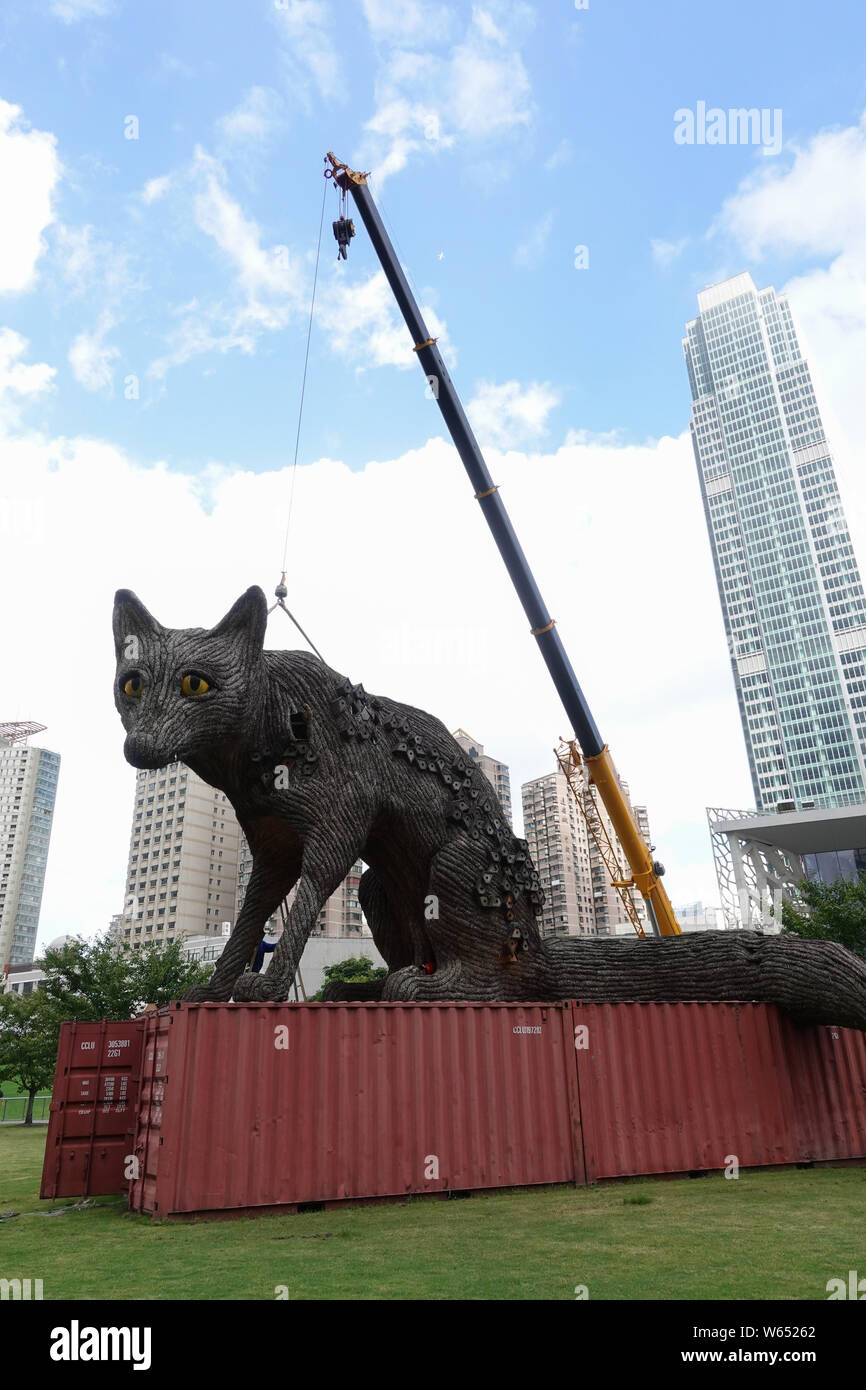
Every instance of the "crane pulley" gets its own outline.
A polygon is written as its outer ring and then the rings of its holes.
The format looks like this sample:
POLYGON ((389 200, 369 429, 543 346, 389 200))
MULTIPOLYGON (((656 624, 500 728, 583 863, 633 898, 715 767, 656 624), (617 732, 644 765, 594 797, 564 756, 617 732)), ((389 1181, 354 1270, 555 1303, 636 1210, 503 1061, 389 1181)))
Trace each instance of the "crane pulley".
POLYGON ((347 251, 350 240, 356 235, 353 221, 341 215, 332 225, 334 236, 338 244, 338 258, 347 259, 347 251))

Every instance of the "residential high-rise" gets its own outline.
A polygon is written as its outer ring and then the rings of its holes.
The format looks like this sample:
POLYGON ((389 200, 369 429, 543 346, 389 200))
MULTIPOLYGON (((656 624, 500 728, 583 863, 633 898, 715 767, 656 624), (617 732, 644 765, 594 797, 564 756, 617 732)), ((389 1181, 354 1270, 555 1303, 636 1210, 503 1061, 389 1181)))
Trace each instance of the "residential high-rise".
POLYGON ((457 729, 452 736, 467 755, 477 761, 481 769, 492 785, 499 799, 509 824, 512 824, 512 815, 510 785, 510 775, 508 766, 485 754, 483 746, 463 729, 457 729))
POLYGON ((543 934, 595 935, 596 931, 589 839, 586 823, 580 812, 564 774, 557 771, 523 784, 522 795, 524 834, 544 892, 544 904, 538 923, 543 934))
POLYGON ((227 795, 208 785, 181 762, 176 762, 157 770, 139 770, 137 776, 124 909, 116 929, 121 940, 135 948, 150 940, 163 941, 205 933, 220 936, 223 922, 234 924, 241 830, 227 795))
POLYGON ((32 962, 34 956, 60 763, 60 754, 27 744, 27 738, 46 727, 36 723, 0 723, 0 972, 5 965, 32 962))
MULTIPOLYGON (((358 898, 358 885, 365 866, 358 860, 352 867, 349 874, 329 898, 319 914, 312 934, 333 937, 339 937, 360 934, 366 929, 358 898)), ((252 870, 252 854, 246 839, 242 834, 239 856, 237 884, 237 915, 241 910, 252 870)), ((271 931, 281 931, 281 914, 278 910, 268 921, 267 929, 271 931)), ((290 906, 294 896, 294 889, 289 893, 288 902, 290 906)))
POLYGON ((838 808, 866 801, 866 599, 839 497, 835 474, 807 363, 802 356, 787 300, 770 288, 758 291, 749 274, 742 274, 698 294, 700 316, 688 324, 683 343, 692 396, 691 430, 757 808, 838 808))
MULTIPOLYGON (((630 935, 634 934, 634 926, 625 909, 620 893, 613 885, 595 838, 590 835, 589 845, 596 929, 599 934, 616 935, 621 934, 630 935)), ((595 787, 591 785, 590 790, 596 815, 625 875, 630 873, 627 860, 609 814, 595 787)), ((621 780, 621 787, 643 840, 648 846, 652 844, 646 807, 632 804, 628 784, 621 780)), ((633 891, 631 895, 638 917, 646 934, 652 934, 646 904, 640 893, 633 891)))
MULTIPOLYGON (((594 935, 632 934, 634 930, 592 834, 561 769, 522 785, 524 833, 546 897, 539 924, 543 934, 594 935)), ((625 872, 628 866, 606 809, 591 786, 589 793, 592 803, 589 813, 600 821, 625 872)), ((631 807, 640 831, 649 844, 649 829, 646 807, 631 807)), ((646 908, 640 894, 632 894, 643 929, 649 934, 646 908)), ((628 786, 621 784, 628 800, 628 786)))
POLYGON ((358 887, 361 876, 366 869, 362 862, 358 861, 352 867, 349 874, 331 896, 318 916, 313 935, 321 935, 329 937, 341 937, 361 934, 365 926, 358 897, 358 887))

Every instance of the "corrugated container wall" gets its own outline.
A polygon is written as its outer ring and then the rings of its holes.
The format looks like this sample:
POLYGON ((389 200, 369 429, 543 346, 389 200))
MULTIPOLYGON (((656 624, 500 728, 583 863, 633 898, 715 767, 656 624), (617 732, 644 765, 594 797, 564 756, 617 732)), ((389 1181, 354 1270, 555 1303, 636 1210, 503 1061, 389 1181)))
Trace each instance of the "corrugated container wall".
POLYGON ((633 1004, 372 1004, 174 1005, 135 1023, 64 1025, 43 1178, 43 1196, 122 1191, 131 1170, 130 1203, 136 1210, 161 1215, 250 1210, 305 1204, 723 1169, 866 1158, 866 1034, 833 1027, 799 1027, 770 1007, 751 1003, 633 1004), (128 1136, 142 1039, 135 1145, 128 1136))
POLYGON ((571 1005, 423 1004, 342 1005, 179 1005, 149 1017, 143 1065, 139 1131, 136 1147, 140 1176, 131 1189, 131 1206, 159 1215, 510 1186, 583 1181, 571 1005))
POLYGON ((838 1028, 798 1026, 772 1007, 751 1003, 634 1003, 576 1005, 577 1044, 578 1085, 587 1181, 626 1176, 724 1169, 734 1158, 741 1168, 866 1157, 866 1034, 838 1028))

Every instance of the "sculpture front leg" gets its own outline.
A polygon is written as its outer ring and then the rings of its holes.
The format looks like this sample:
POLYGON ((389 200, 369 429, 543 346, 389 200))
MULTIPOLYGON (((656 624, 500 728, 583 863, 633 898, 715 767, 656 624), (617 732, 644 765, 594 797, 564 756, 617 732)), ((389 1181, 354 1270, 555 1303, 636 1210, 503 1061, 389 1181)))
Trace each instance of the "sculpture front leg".
POLYGON ((254 951, 262 939, 267 921, 288 894, 297 879, 297 871, 283 860, 259 855, 255 858, 242 910, 211 978, 206 984, 189 988, 182 997, 186 1002, 227 1001, 231 998, 235 982, 248 963, 254 951))
POLYGON ((347 875, 358 855, 361 843, 351 845, 348 852, 328 835, 308 839, 303 852, 301 875, 297 882, 297 891, 281 938, 266 972, 259 974, 248 972, 235 980, 231 996, 240 1002, 264 1000, 281 1001, 287 998, 307 941, 326 902, 347 875))

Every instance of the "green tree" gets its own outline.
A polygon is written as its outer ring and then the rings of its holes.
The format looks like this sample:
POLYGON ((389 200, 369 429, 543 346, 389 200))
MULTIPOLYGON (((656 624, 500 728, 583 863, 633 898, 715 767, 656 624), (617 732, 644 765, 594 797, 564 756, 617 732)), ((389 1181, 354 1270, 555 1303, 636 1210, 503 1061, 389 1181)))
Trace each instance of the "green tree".
POLYGON ((147 1002, 162 1006, 179 997, 187 987, 207 981, 214 967, 187 960, 181 939, 170 943, 149 943, 137 952, 126 949, 108 934, 91 942, 77 938, 58 949, 48 948, 41 963, 46 977, 30 995, 0 994, 0 1081, 18 1079, 29 1094, 26 1123, 32 1123, 33 1098, 40 1089, 52 1086, 61 1022, 68 1020, 87 1021, 127 1019, 141 1012, 147 1002))
POLYGON ((41 990, 37 989, 30 994, 21 996, 12 992, 0 994, 0 1081, 17 1080, 28 1094, 28 1099, 24 1124, 32 1124, 34 1098, 40 1090, 51 1090, 53 1081, 61 1016, 58 1012, 56 1003, 45 996, 41 990))
POLYGON ((800 903, 795 905, 785 900, 782 906, 782 930, 809 939, 838 942, 860 957, 866 960, 866 874, 862 874, 855 882, 840 880, 830 883, 806 880, 799 885, 800 903))
MULTIPOLYGON (((324 967, 324 986, 333 983, 353 983, 373 981, 385 978, 389 972, 383 967, 375 967, 368 956, 348 958, 335 964, 324 967)), ((311 997, 313 1002, 321 1000, 322 990, 311 997)))
POLYGON ((140 1011, 148 1002, 161 1006, 179 998, 188 987, 207 982, 214 969, 213 963, 204 964, 187 959, 184 942, 179 938, 169 943, 148 942, 137 952, 130 952, 133 962, 134 987, 136 999, 135 1012, 140 1011))
POLYGON ((91 942, 77 938, 59 948, 46 950, 42 964, 46 976, 40 988, 57 1006, 62 1018, 82 1020, 123 1019, 139 1013, 146 1003, 163 1005, 179 997, 188 986, 206 982, 213 968, 186 959, 183 944, 179 939, 169 943, 149 943, 137 952, 125 948, 108 934, 91 942))

